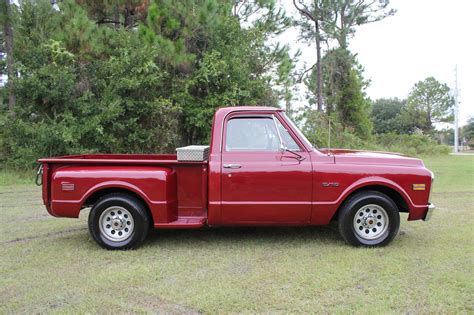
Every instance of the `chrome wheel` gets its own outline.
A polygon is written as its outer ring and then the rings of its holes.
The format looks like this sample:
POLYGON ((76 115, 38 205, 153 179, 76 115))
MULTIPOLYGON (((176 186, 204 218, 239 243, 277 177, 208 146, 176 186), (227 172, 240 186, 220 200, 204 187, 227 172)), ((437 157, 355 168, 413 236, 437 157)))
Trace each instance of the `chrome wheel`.
POLYGON ((113 206, 104 210, 100 216, 99 221, 99 226, 101 234, 106 238, 111 241, 117 242, 122 241, 128 239, 131 235, 133 231, 134 227, 134 221, 132 216, 130 212, 126 209, 122 207, 117 206, 113 206))
POLYGON ((385 209, 379 205, 373 204, 369 204, 360 208, 356 213, 353 220, 353 226, 355 231, 358 236, 366 240, 370 240, 377 239, 387 231, 389 224, 389 218, 387 213, 385 209))

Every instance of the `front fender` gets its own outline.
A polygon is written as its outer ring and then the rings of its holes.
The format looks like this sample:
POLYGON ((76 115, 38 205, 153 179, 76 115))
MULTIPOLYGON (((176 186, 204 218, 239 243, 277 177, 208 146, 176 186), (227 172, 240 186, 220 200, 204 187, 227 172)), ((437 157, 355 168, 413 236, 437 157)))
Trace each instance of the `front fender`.
POLYGON ((412 208, 414 205, 409 195, 400 185, 393 181, 389 179, 383 177, 377 176, 370 176, 372 177, 361 178, 345 189, 341 195, 336 202, 339 207, 346 198, 355 191, 362 188, 370 186, 383 186, 394 190, 399 193, 404 200, 407 204, 409 208, 412 208))
POLYGON ((342 191, 335 200, 314 202, 313 205, 312 223, 318 225, 324 225, 329 223, 334 216, 341 205, 351 194, 360 189, 371 186, 381 186, 389 188, 399 193, 408 206, 410 211, 416 208, 407 192, 397 183, 389 179, 379 176, 370 176, 358 179, 351 184, 342 191))

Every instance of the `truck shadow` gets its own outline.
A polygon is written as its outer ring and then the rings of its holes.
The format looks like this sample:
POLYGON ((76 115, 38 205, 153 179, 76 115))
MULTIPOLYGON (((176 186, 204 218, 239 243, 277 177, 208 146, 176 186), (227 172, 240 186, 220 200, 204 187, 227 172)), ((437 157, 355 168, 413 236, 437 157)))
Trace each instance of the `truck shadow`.
POLYGON ((205 246, 207 242, 212 246, 217 244, 226 245, 236 243, 247 243, 252 244, 259 243, 263 245, 271 244, 312 242, 321 243, 344 244, 344 243, 338 232, 336 223, 325 226, 289 227, 226 227, 194 229, 153 230, 148 237, 144 245, 147 246, 183 244, 205 246))

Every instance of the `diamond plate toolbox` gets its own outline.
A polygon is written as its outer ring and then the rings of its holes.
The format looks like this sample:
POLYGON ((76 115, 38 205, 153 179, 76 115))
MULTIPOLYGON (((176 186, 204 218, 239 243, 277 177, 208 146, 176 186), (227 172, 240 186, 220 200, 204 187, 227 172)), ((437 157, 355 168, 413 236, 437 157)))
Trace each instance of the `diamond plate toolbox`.
POLYGON ((201 145, 191 145, 184 147, 176 148, 178 161, 207 161, 209 156, 209 146, 201 145))

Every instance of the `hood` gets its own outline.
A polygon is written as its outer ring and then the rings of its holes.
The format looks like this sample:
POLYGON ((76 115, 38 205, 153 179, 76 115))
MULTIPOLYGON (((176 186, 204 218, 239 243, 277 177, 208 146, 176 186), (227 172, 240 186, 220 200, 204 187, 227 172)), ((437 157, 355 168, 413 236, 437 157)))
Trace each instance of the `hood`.
POLYGON ((336 163, 352 164, 385 165, 401 166, 424 167, 422 160, 405 156, 399 153, 388 152, 372 151, 353 150, 339 149, 320 149, 321 152, 325 154, 334 155, 336 163))

